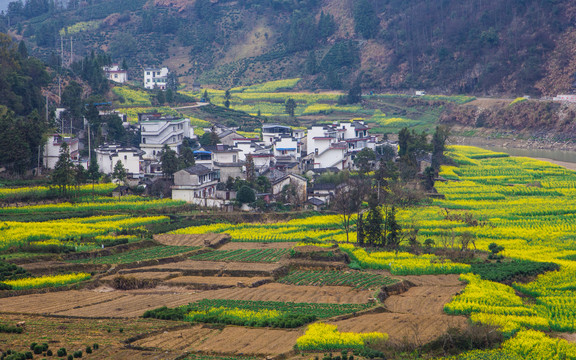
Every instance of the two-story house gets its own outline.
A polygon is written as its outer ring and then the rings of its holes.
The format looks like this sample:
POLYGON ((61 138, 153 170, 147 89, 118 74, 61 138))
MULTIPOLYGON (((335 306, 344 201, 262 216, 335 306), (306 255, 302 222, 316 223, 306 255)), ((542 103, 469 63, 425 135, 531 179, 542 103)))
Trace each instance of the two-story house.
POLYGON ((202 206, 211 207, 220 206, 224 203, 220 200, 227 200, 225 199, 218 199, 216 187, 220 178, 220 174, 219 170, 213 170, 203 165, 196 165, 179 171, 174 174, 174 186, 172 186, 172 199, 177 200, 181 200, 202 206))
POLYGON ((123 69, 122 70, 118 64, 111 64, 113 65, 103 67, 104 72, 107 79, 113 81, 117 83, 124 83, 128 81, 128 74, 127 70, 123 69))
POLYGON ((142 167, 142 155, 145 153, 141 150, 133 147, 126 147, 114 144, 104 144, 95 149, 96 157, 100 172, 107 174, 112 174, 115 166, 118 161, 122 163, 129 177, 134 178, 139 178, 142 167))
POLYGON ((76 163, 79 161, 79 140, 75 136, 69 135, 56 134, 52 134, 48 136, 48 140, 44 146, 43 159, 43 164, 45 168, 50 169, 54 169, 60 155, 60 150, 63 143, 65 142, 68 144, 69 148, 70 159, 76 163))
POLYGON ((168 76, 170 72, 166 66, 161 68, 144 68, 144 87, 147 89, 160 89, 164 90, 167 88, 168 76))

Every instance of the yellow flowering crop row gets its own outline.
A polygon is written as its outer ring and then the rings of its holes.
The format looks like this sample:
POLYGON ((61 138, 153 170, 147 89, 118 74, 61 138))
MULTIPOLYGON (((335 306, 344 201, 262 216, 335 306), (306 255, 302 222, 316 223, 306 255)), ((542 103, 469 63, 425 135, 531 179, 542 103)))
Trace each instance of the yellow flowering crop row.
POLYGON ((8 285, 11 285, 14 290, 48 287, 61 286, 70 284, 78 282, 89 279, 91 275, 87 273, 76 273, 72 274, 60 275, 37 277, 33 278, 26 278, 14 280, 9 280, 2 282, 8 285))
POLYGON ((308 326, 305 334, 297 339, 297 346, 299 350, 328 350, 361 349, 370 344, 388 339, 388 335, 380 332, 365 333, 339 332, 336 325, 320 323, 315 323, 308 326))
POLYGON ((437 274, 447 274, 468 272, 470 269, 470 265, 466 264, 453 263, 448 260, 442 260, 433 255, 416 255, 404 252, 375 252, 369 253, 362 248, 356 248, 351 244, 340 244, 340 249, 346 252, 364 268, 381 269, 389 270, 393 275, 414 275, 437 274))

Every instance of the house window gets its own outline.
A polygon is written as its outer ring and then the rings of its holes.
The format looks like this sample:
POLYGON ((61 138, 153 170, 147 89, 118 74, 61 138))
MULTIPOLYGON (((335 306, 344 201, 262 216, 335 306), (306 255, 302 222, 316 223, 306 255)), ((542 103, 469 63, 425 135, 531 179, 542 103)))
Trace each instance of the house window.
POLYGON ((147 73, 146 71, 146 75, 150 75, 150 74, 149 70, 147 73))
POLYGON ((143 144, 146 144, 146 138, 143 137, 142 140, 143 144))
POLYGON ((124 160, 127 160, 127 155, 125 155, 124 158, 124 160))
POLYGON ((237 156, 235 155, 233 155, 232 158, 233 159, 232 162, 236 162, 237 160, 237 156))

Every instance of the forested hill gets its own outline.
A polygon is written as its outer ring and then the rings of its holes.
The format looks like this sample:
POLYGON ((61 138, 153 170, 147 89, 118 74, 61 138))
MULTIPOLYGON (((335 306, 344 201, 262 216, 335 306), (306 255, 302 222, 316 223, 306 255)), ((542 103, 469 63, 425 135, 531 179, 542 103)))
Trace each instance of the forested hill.
POLYGON ((184 83, 199 82, 227 87, 271 79, 304 77, 303 86, 310 88, 346 88, 361 75, 362 86, 367 89, 396 91, 419 89, 443 93, 547 95, 571 91, 576 71, 576 31, 575 27, 576 3, 568 0, 219 0, 110 0, 70 1, 67 9, 57 5, 62 1, 42 0, 27 0, 11 5, 3 21, 5 31, 9 21, 12 32, 22 35, 31 47, 38 46, 34 53, 56 63, 60 46, 59 32, 63 34, 67 50, 69 38, 74 37, 75 56, 85 56, 92 50, 107 51, 119 64, 124 59, 136 76, 141 66, 164 64, 177 71, 184 83))

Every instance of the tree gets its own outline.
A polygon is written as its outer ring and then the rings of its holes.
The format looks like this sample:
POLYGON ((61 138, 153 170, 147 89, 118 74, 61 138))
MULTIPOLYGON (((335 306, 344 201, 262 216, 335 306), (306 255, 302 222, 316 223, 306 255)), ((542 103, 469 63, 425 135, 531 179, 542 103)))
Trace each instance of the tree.
POLYGON ((112 177, 117 180, 123 184, 125 184, 127 179, 127 172, 123 164, 120 160, 118 160, 115 165, 113 170, 112 177))
POLYGON ((362 101, 362 89, 360 83, 360 79, 359 79, 355 81, 353 85, 349 90, 347 98, 347 102, 350 104, 354 104, 359 103, 362 101))
POLYGON ((69 195, 68 192, 69 188, 74 184, 75 178, 75 168, 73 163, 70 158, 69 147, 67 143, 63 142, 60 148, 60 153, 54 170, 52 174, 52 183, 58 186, 60 194, 65 197, 69 195))
POLYGON ((394 249, 398 247, 400 243, 401 239, 401 234, 402 228, 398 223, 396 219, 396 210, 394 206, 389 209, 390 210, 386 209, 386 213, 384 229, 385 238, 387 247, 394 249))
POLYGON ((230 89, 228 89, 225 91, 224 100, 225 98, 224 105, 227 109, 228 108, 230 107, 230 103, 231 97, 230 89))
POLYGON ((370 246, 383 246, 384 243, 383 238, 383 224, 382 209, 377 204, 373 204, 370 208, 366 215, 366 219, 364 220, 362 225, 364 236, 365 242, 370 246))
POLYGON ((88 179, 90 179, 92 183, 92 195, 94 199, 95 193, 95 182, 99 181, 100 175, 99 166, 94 156, 93 156, 89 165, 88 172, 88 179))
POLYGON ((251 203, 255 201, 255 194, 253 190, 249 187, 246 185, 244 185, 238 190, 237 195, 237 201, 243 204, 247 203, 251 203))
POLYGON ((286 112, 289 116, 294 117, 296 106, 297 108, 297 105, 294 99, 290 98, 288 98, 285 103, 285 106, 286 112))
POLYGON ((160 158, 161 165, 164 176, 171 178, 176 171, 178 171, 178 167, 179 163, 176 152, 170 148, 167 144, 165 144, 161 153, 160 158))
POLYGON ((256 175, 255 166, 254 162, 253 157, 250 153, 246 157, 246 161, 245 165, 246 171, 246 179, 248 182, 253 183, 256 179, 256 175))
POLYGON ((178 169, 185 169, 189 167, 191 167, 195 165, 195 159, 194 154, 191 148, 189 147, 185 147, 183 146, 180 151, 180 155, 178 159, 179 161, 178 169))
POLYGON ((166 101, 165 95, 163 90, 159 90, 156 96, 156 99, 160 105, 163 105, 166 101))
POLYGON ((208 102, 209 104, 210 100, 210 98, 207 90, 206 88, 203 95, 203 99, 202 99, 204 102, 208 102))
POLYGON ((173 91, 177 91, 179 86, 179 81, 177 76, 176 73, 173 72, 169 72, 167 76, 166 89, 172 90, 173 91))
POLYGON ((316 55, 314 51, 310 51, 307 57, 304 65, 306 74, 311 75, 315 75, 318 71, 318 64, 316 59, 316 55))
POLYGON ((349 241, 349 234, 351 226, 351 219, 353 215, 359 211, 361 205, 365 195, 365 182, 358 180, 349 180, 346 185, 337 192, 332 203, 333 209, 338 212, 342 220, 343 227, 346 232, 346 237, 348 243, 349 241))
POLYGON ((372 163, 376 158, 375 152, 371 149, 366 147, 356 154, 354 158, 354 165, 358 168, 361 175, 365 175, 370 171, 372 167, 372 163))
POLYGON ((362 36, 367 39, 374 38, 378 33, 380 20, 379 19, 376 11, 369 0, 357 0, 355 4, 353 11, 354 20, 355 26, 355 31, 362 36))
POLYGON ((440 165, 444 162, 444 153, 447 142, 449 138, 450 129, 443 125, 438 125, 433 135, 432 140, 432 153, 431 166, 436 175, 440 169, 440 165))

